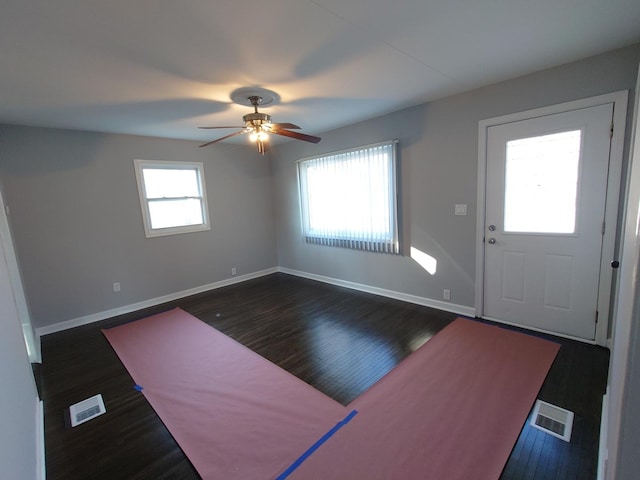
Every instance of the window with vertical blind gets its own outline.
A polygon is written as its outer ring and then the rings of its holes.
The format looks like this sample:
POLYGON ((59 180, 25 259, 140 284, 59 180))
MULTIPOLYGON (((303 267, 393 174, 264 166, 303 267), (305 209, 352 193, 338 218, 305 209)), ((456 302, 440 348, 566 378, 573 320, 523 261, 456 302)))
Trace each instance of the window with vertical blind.
POLYGON ((369 145, 316 157, 299 160, 298 167, 303 234, 307 243, 334 246, 377 252, 399 254, 396 178, 396 140, 373 145, 369 145))
POLYGON ((203 164, 198 162, 174 162, 139 160, 134 161, 146 237, 160 236, 201 231, 210 229, 207 208, 206 194, 204 180, 203 164))

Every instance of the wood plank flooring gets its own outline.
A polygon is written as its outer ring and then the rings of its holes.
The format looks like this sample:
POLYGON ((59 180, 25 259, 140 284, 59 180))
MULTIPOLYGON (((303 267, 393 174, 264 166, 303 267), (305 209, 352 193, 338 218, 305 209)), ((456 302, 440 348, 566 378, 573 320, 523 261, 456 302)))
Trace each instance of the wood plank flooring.
MULTIPOLYGON (((282 274, 275 274, 89 325, 42 337, 43 366, 36 371, 45 409, 45 424, 47 475, 48 480, 67 479, 199 479, 198 475, 142 395, 133 389, 133 382, 102 334, 101 330, 178 306, 262 355, 341 403, 346 405, 372 385, 402 360, 455 318, 453 314, 282 274), (99 393, 103 395, 108 413, 75 428, 69 428, 65 413, 69 405, 99 393)), ((595 479, 601 402, 606 384, 608 350, 554 337, 563 346, 540 393, 540 398, 575 412, 574 433, 570 444, 525 425, 501 479, 595 479)))

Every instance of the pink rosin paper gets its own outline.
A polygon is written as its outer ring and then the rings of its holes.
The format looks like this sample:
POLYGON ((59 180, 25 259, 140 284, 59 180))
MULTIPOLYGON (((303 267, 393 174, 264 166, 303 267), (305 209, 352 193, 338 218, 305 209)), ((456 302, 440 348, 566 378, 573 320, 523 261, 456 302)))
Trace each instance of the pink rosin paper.
POLYGON ((499 478, 539 391, 559 349, 559 345, 542 339, 469 320, 458 318, 347 407, 359 412, 349 425, 338 432, 288 478, 294 480, 494 480, 499 478))
POLYGON ((143 387, 142 392, 202 477, 207 480, 224 480, 274 479, 321 437, 347 415, 348 411, 341 405, 287 372, 196 318, 178 308, 167 312, 103 331, 136 384, 143 387))

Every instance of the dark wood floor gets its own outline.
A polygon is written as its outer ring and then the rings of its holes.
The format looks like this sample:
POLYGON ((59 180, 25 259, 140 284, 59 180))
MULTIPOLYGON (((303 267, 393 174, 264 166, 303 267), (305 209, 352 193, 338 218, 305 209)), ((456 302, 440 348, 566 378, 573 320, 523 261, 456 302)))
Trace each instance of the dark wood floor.
MULTIPOLYGON (((44 401, 47 471, 47 479, 199 479, 198 475, 142 395, 133 389, 133 382, 102 334, 101 330, 178 306, 252 349, 341 403, 346 405, 392 369, 397 364, 455 318, 453 314, 282 274, 275 274, 141 311, 42 337, 43 366, 37 370, 39 388, 44 401), (65 413, 69 405, 99 393, 103 396, 108 413, 73 429, 68 427, 65 413)), ((554 339, 563 345, 540 393, 540 398, 575 412, 574 431, 570 444, 527 426, 523 430, 501 479, 595 479, 601 402, 606 383, 608 350, 561 339, 554 339)))

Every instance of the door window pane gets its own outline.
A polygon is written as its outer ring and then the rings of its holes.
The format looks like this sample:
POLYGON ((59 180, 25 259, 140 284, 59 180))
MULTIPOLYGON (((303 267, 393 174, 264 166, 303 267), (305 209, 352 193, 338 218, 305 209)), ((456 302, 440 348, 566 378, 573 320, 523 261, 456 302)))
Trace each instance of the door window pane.
POLYGON ((575 233, 576 225, 576 214, 581 138, 581 130, 567 132, 515 140, 507 142, 505 178, 504 232, 552 233, 563 234, 575 233))

